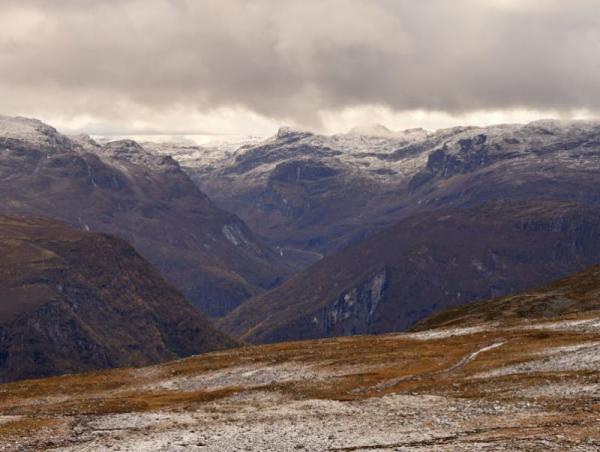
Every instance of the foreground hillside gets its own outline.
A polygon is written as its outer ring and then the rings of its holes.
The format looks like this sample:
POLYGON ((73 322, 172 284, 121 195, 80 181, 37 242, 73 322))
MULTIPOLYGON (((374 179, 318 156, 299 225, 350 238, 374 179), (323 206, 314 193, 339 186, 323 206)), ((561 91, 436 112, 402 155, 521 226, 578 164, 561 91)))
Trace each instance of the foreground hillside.
POLYGON ((595 451, 600 447, 600 403, 600 312, 594 311, 539 321, 519 321, 371 337, 365 336, 262 346, 219 352, 143 369, 127 369, 0 385, 0 450, 107 451, 224 451, 241 450, 264 451, 398 451, 570 450, 595 451))
POLYGON ((76 230, 56 221, 0 216, 0 381, 37 377, 115 367, 146 365, 236 345, 233 341, 213 328, 204 317, 173 288, 126 242, 109 236, 76 230))
POLYGON ((245 302, 221 321, 221 327, 236 337, 257 343, 398 331, 404 330, 435 311, 491 297, 514 293, 538 286, 597 263, 600 252, 600 209, 572 202, 505 202, 485 203, 468 209, 450 209, 416 215, 359 243, 328 256, 270 292, 245 302))
POLYGON ((287 267, 278 255, 260 242, 239 218, 216 207, 196 186, 172 158, 152 154, 132 140, 122 140, 100 145, 86 137, 68 138, 42 122, 31 119, 0 116, 0 214, 38 216, 58 219, 81 229, 108 233, 126 239, 196 306, 209 315, 218 316, 227 312, 243 300, 273 286, 287 274, 287 267))

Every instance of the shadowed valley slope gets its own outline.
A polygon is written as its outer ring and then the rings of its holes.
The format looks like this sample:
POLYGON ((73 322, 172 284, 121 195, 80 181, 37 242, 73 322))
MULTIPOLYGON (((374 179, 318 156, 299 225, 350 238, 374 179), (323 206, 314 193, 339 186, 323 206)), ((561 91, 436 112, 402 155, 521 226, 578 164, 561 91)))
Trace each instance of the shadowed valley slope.
POLYGON ((128 244, 122 240, 105 235, 81 231, 52 220, 0 216, 0 346, 0 381, 86 371, 112 367, 139 366, 234 346, 236 342, 213 328, 207 320, 173 288, 128 244))
POLYGON ((247 301, 221 321, 221 327, 233 335, 254 342, 266 342, 404 330, 436 310, 459 305, 489 297, 515 293, 547 282, 597 263, 600 252, 600 210, 594 207, 567 202, 494 202, 467 209, 442 210, 416 215, 359 243, 326 257, 267 294, 247 301))

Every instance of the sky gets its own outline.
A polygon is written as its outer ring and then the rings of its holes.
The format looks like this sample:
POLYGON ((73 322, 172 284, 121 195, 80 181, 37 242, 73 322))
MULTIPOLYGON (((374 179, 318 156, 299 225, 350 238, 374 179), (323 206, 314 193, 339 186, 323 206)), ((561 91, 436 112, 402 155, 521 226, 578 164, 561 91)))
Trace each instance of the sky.
POLYGON ((357 125, 381 123, 395 130, 416 127, 431 129, 455 126, 529 121, 542 118, 591 119, 600 118, 600 16, 596 0, 135 0, 1 0, 0 5, 0 114, 38 117, 63 131, 122 135, 271 134, 282 124, 329 133, 343 132, 357 125))

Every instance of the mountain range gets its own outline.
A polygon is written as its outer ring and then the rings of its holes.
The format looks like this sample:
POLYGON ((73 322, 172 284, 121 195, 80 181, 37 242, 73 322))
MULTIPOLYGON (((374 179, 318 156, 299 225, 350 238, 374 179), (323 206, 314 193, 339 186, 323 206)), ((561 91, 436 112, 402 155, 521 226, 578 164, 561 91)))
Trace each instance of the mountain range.
POLYGON ((254 343, 405 330, 436 310, 491 297, 507 295, 540 285, 597 263, 600 190, 596 182, 600 173, 600 124, 591 122, 536 121, 528 124, 454 128, 430 132, 418 128, 394 132, 379 126, 359 127, 345 134, 326 135, 282 127, 275 136, 258 142, 255 138, 237 148, 207 148, 167 143, 142 145, 127 139, 100 144, 86 136, 67 137, 37 120, 3 117, 0 123, 0 191, 3 197, 0 213, 58 218, 77 228, 109 233, 127 240, 202 312, 219 319, 218 325, 234 336, 254 343))
MULTIPOLYGON (((594 122, 542 120, 523 125, 502 125, 486 127, 461 127, 430 132, 419 129, 394 132, 378 127, 360 128, 345 134, 327 136, 286 128, 261 143, 251 143, 233 152, 197 149, 196 156, 188 148, 182 168, 221 206, 239 214, 267 242, 285 253, 306 253, 308 267, 279 287, 248 300, 220 321, 220 325, 235 336, 258 342, 334 336, 340 334, 377 333, 405 329, 437 309, 525 290, 597 263, 597 246, 600 162, 600 124, 594 122)), ((167 149, 177 158, 177 148, 167 149)))
POLYGON ((284 127, 274 136, 260 143, 252 142, 233 151, 218 149, 156 145, 155 149, 181 160, 183 168, 204 192, 219 206, 237 214, 260 236, 272 245, 295 252, 301 251, 313 253, 314 258, 342 248, 346 244, 361 240, 416 213, 447 207, 458 208, 496 199, 581 201, 588 203, 598 203, 598 189, 594 181, 599 169, 600 124, 592 122, 542 120, 523 125, 502 125, 486 127, 459 127, 431 132, 420 129, 392 132, 380 126, 359 127, 346 134, 322 135, 284 127))

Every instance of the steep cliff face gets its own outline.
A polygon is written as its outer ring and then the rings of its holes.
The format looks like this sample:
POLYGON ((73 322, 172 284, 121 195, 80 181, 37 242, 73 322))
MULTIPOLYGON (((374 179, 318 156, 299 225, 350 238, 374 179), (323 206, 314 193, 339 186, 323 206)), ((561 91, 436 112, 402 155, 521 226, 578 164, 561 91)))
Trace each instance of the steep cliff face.
POLYGON ((408 328, 434 311, 486 298, 510 294, 548 282, 598 262, 600 250, 600 209, 574 203, 546 202, 532 203, 514 202, 496 202, 460 210, 444 210, 416 215, 364 241, 329 256, 265 295, 246 302, 220 322, 224 329, 234 335, 253 342, 270 342, 341 335, 398 331, 408 328))
POLYGON ((202 311, 213 316, 223 315, 245 299, 274 286, 289 274, 289 269, 281 256, 262 243, 239 218, 216 207, 196 186, 175 160, 166 155, 154 155, 132 140, 121 140, 101 145, 86 137, 67 138, 41 122, 23 118, 0 117, 0 214, 18 214, 56 218, 79 228, 109 233, 127 240, 202 311), (233 240, 228 231, 235 231, 237 239, 233 240))
POLYGON ((0 355, 0 381, 44 376, 114 367, 143 365, 233 346, 235 342, 217 330, 174 289, 165 282, 157 272, 124 241, 108 236, 78 231, 56 221, 19 217, 0 217, 0 355))
POLYGON ((369 326, 384 295, 387 281, 387 274, 385 268, 368 277, 349 290, 342 293, 334 303, 324 309, 324 314, 325 318, 323 322, 326 336, 340 336, 358 334, 367 332, 369 326))

